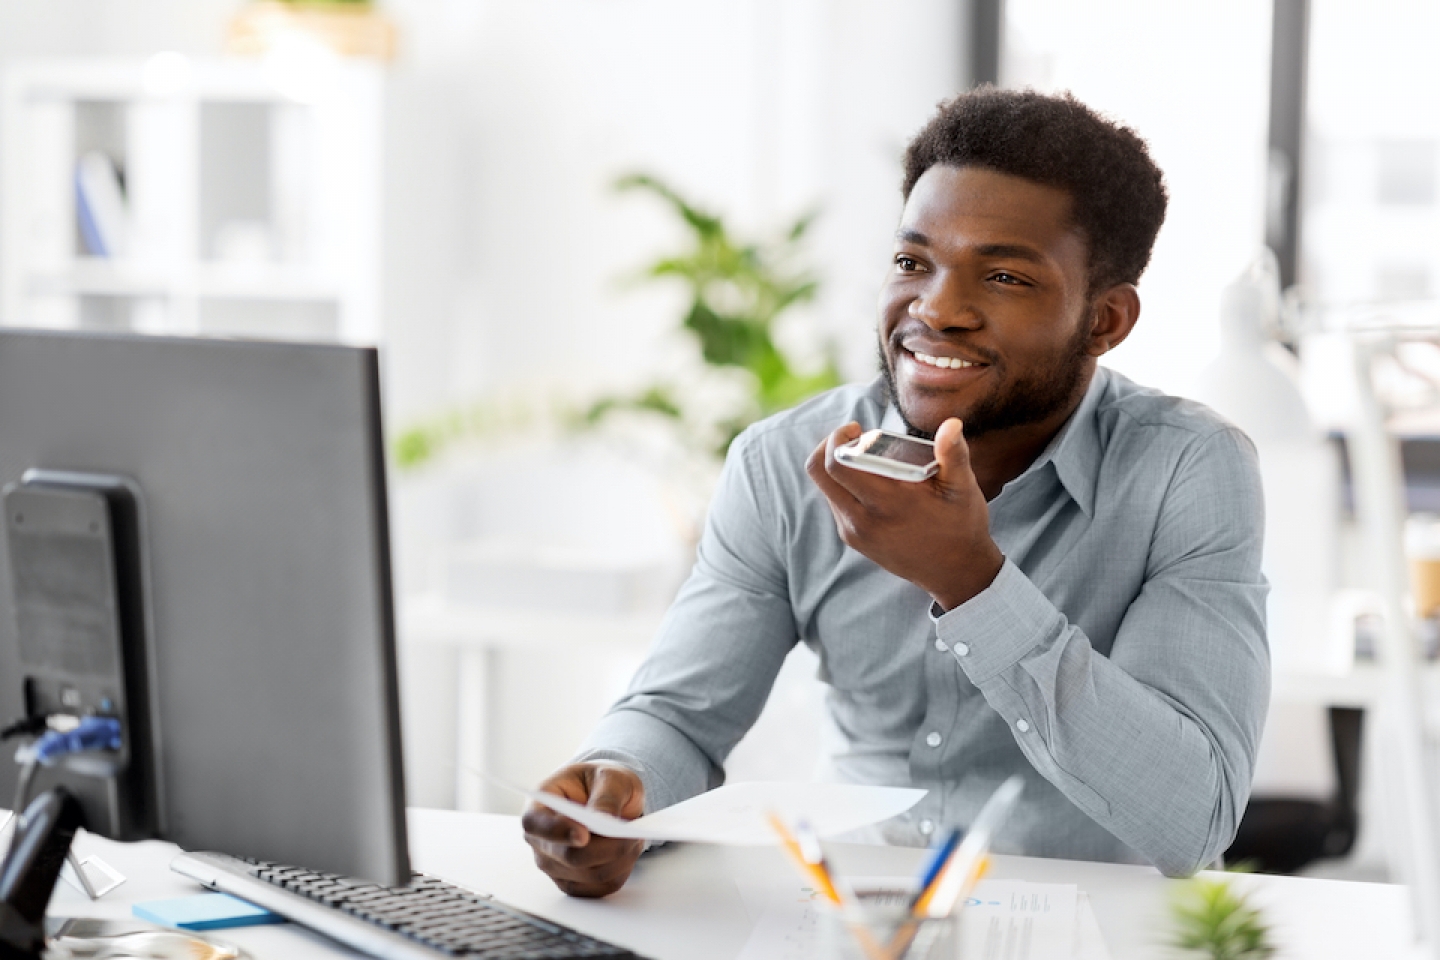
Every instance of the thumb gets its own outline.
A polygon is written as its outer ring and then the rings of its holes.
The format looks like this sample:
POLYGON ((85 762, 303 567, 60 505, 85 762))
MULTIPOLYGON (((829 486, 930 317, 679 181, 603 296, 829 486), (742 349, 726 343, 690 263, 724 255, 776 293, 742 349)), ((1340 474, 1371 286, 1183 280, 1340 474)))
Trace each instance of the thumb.
POLYGON ((643 814, 643 791, 638 778, 633 772, 612 767, 602 767, 596 772, 587 805, 597 810, 626 819, 634 819, 643 814))

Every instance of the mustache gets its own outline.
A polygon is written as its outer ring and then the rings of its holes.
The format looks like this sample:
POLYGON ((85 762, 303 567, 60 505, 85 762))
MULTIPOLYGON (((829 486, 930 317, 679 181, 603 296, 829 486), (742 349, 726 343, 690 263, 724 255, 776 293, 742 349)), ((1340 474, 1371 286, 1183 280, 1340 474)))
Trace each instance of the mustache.
MULTIPOLYGON (((922 343, 927 342, 937 344, 947 344, 959 350, 968 357, 976 357, 986 364, 997 365, 1000 361, 1000 355, 994 350, 971 343, 966 335, 942 333, 927 329, 924 335, 919 338, 922 343)), ((893 355, 908 351, 904 344, 907 339, 913 339, 914 329, 901 326, 892 331, 888 339, 889 353, 893 355)), ((885 358, 887 342, 882 341, 881 346, 882 362, 888 365, 888 358, 885 358)))

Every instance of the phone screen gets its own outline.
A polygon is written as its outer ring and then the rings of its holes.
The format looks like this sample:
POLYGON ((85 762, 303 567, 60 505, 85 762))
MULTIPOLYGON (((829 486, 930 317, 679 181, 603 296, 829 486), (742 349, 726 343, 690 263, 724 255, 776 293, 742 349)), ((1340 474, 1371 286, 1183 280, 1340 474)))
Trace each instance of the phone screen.
POLYGON ((908 438, 881 433, 864 451, 868 455, 889 459, 922 467, 927 466, 936 459, 933 445, 908 438))

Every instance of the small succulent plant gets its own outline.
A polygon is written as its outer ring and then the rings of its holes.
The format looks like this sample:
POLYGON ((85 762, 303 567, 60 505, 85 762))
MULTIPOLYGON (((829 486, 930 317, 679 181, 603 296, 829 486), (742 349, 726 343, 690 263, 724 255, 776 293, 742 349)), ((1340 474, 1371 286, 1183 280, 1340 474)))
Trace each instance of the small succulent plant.
POLYGON ((1183 956, 1211 960, 1266 960, 1276 953, 1268 923, 1260 909, 1252 905, 1243 893, 1236 892, 1228 881, 1197 878, 1184 882, 1170 904, 1175 928, 1171 943, 1183 956))

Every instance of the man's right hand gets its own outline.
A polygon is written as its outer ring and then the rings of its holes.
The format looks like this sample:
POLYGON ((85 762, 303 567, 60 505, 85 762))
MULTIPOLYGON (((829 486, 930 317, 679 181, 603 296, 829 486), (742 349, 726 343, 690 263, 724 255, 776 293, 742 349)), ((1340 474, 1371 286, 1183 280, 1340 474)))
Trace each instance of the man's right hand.
MULTIPOLYGON (((644 846, 644 840, 612 838, 592 834, 586 827, 532 801, 521 818, 526 840, 534 849, 537 866, 566 894, 577 897, 603 897, 618 890, 626 882, 644 846)), ((625 819, 635 819, 644 814, 644 788, 637 773, 614 764, 581 763, 562 768, 539 786, 541 792, 551 793, 625 819)))

